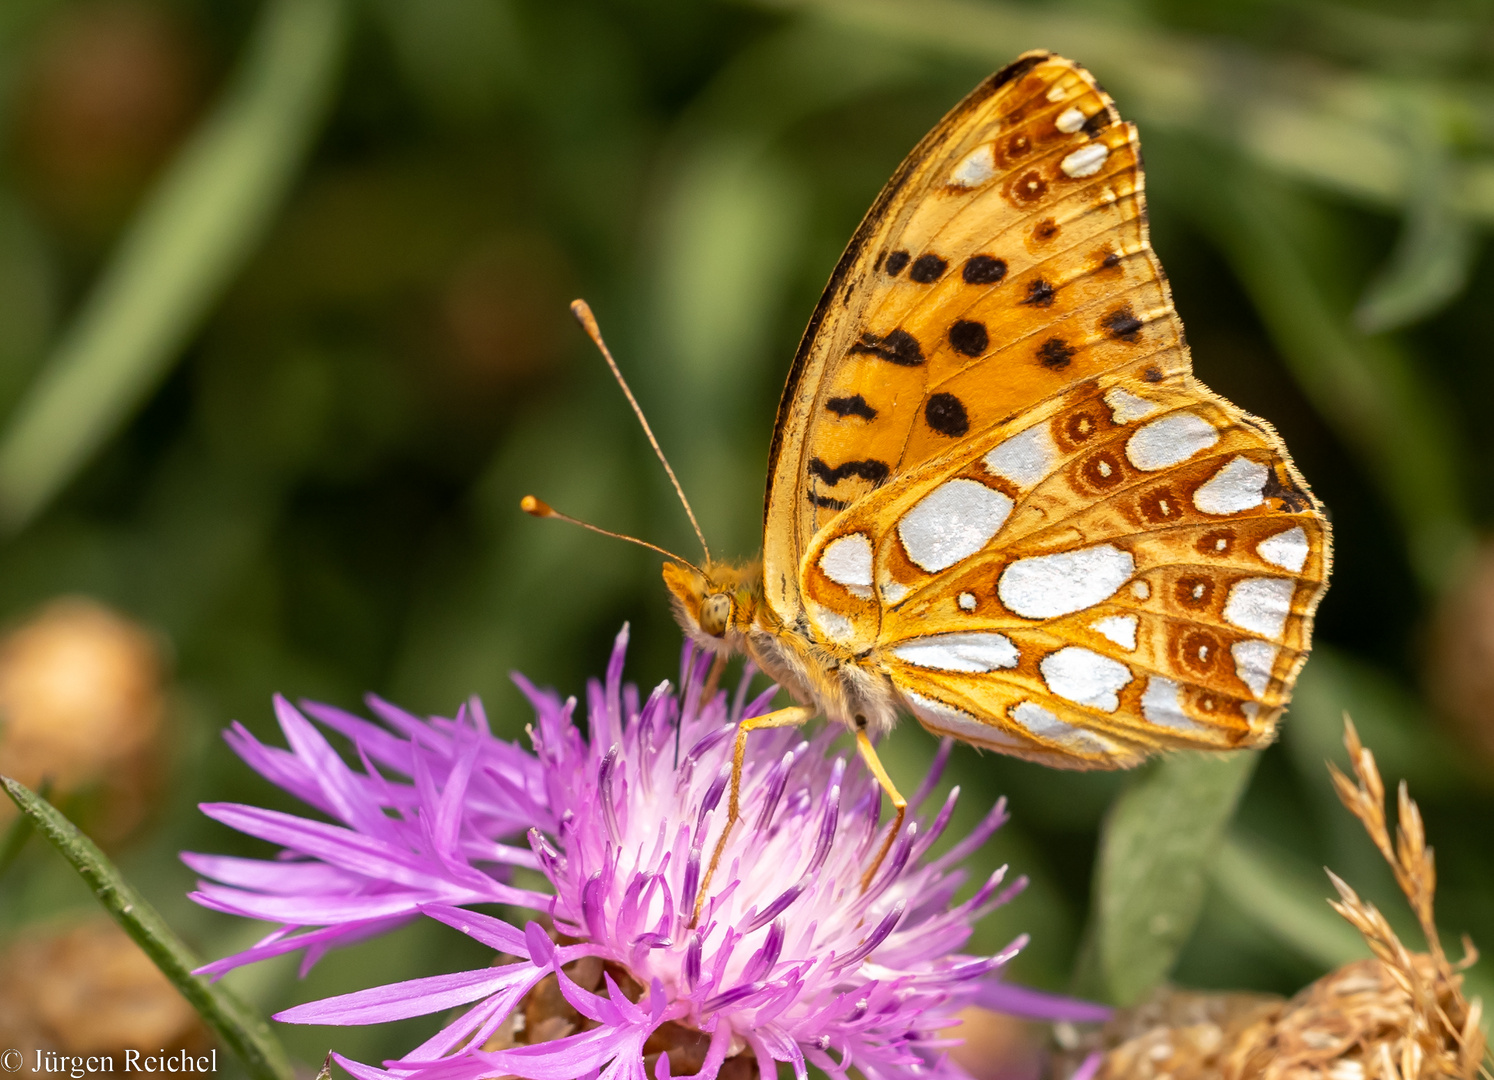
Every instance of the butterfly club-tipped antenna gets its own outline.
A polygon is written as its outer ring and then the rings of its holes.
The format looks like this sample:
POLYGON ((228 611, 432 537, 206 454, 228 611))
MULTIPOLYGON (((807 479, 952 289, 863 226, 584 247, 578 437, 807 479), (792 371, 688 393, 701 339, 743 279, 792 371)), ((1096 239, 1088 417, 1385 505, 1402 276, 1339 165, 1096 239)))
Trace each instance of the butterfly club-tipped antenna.
POLYGON ((701 545, 707 565, 712 561, 707 542, 692 508, 645 415, 618 366, 603 338, 593 312, 584 300, 578 299, 571 304, 572 313, 591 339, 603 357, 630 404, 650 444, 663 467, 687 515, 701 545))
POLYGON ((537 518, 564 521, 601 535, 625 541, 654 551, 703 575, 705 571, 688 560, 657 545, 629 535, 605 529, 558 511, 543 501, 532 495, 526 495, 521 499, 520 507, 523 512, 537 518))

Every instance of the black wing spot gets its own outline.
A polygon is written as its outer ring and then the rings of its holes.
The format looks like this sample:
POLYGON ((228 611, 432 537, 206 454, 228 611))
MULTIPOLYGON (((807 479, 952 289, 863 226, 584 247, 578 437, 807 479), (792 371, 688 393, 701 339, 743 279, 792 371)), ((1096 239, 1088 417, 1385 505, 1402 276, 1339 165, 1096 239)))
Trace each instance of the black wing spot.
POLYGON ((844 510, 848 507, 849 501, 840 500, 810 492, 806 492, 807 499, 813 505, 820 508, 831 509, 839 511, 844 510))
POLYGON ((1143 373, 1143 377, 1147 382, 1155 384, 1163 381, 1164 375, 1160 368, 1154 365, 1147 367, 1143 373))
POLYGON ((821 458, 813 457, 809 464, 809 473, 830 485, 835 485, 847 477, 856 477, 879 485, 886 480, 890 472, 889 466, 884 462, 873 459, 848 461, 834 467, 829 466, 821 458))
POLYGON ((948 265, 946 260, 934 254, 930 253, 921 256, 914 262, 909 272, 909 279, 918 283, 927 284, 935 282, 943 275, 948 265))
POLYGON ((853 396, 831 398, 826 403, 826 408, 831 412, 842 418, 849 416, 857 416, 867 420, 874 420, 878 414, 877 410, 870 406, 862 396, 858 394, 853 396))
POLYGON ((1101 109, 1086 120, 1081 129, 1085 134, 1092 137, 1110 125, 1114 121, 1109 109, 1101 109))
POLYGON ((959 437, 965 435, 969 429, 968 415, 963 404, 955 395, 942 392, 933 395, 928 399, 925 409, 925 418, 930 428, 939 434, 951 437, 959 437))
POLYGON ((1026 56, 1014 61, 991 76, 988 81, 990 88, 995 90, 1019 78, 1053 54, 1045 53, 1026 56))
POLYGON ((1051 306, 1054 301, 1055 293, 1054 287, 1044 279, 1039 278, 1034 280, 1029 284, 1027 297, 1021 303, 1034 306, 1045 307, 1051 306))
POLYGON ((1285 508, 1294 513, 1300 513, 1310 509, 1311 502, 1307 495, 1289 481, 1283 482, 1277 473, 1277 469, 1272 468, 1269 473, 1262 492, 1267 499, 1279 499, 1285 508))
POLYGON ((923 363, 925 359, 918 341, 904 329, 896 329, 883 336, 870 333, 863 334, 860 340, 850 348, 850 353, 867 353, 901 366, 917 366, 923 363))
POLYGON ((1101 263, 1102 268, 1109 269, 1113 268, 1119 265, 1121 256, 1112 250, 1106 254, 1101 263))
POLYGON ((1136 316, 1131 306, 1126 304, 1106 314, 1101 320, 1101 324, 1107 334, 1114 339, 1130 342, 1136 342, 1143 323, 1136 316))
POLYGON ((1007 263, 999 258, 984 254, 973 256, 966 261, 962 270, 962 278, 967 284, 978 285, 987 285, 996 284, 1003 280, 1007 272, 1007 263))
POLYGON ((910 256, 907 251, 900 250, 893 252, 886 257, 885 266, 886 272, 891 276, 897 276, 909 262, 910 256))
POLYGON ((989 336, 985 326, 980 322, 968 320, 959 320, 950 327, 948 338, 954 349, 966 356, 976 357, 984 354, 989 342, 989 336))
POLYGON ((1075 354, 1076 350, 1060 338, 1054 337, 1044 342, 1040 347, 1037 354, 1042 365, 1052 370, 1061 370, 1068 366, 1075 354))

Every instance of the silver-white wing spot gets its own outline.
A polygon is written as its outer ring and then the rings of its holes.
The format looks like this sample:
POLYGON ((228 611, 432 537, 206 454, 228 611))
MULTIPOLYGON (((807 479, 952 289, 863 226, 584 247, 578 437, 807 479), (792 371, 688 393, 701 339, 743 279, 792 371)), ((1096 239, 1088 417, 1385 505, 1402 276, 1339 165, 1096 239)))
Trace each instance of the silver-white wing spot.
POLYGON ((929 729, 938 733, 951 735, 973 745, 1018 750, 1031 750, 1031 745, 1023 740, 1013 737, 994 725, 982 722, 972 715, 940 701, 907 689, 900 689, 912 710, 929 729))
POLYGON ((977 603, 976 597, 971 592, 961 592, 958 597, 958 605, 961 610, 967 612, 972 612, 976 609, 977 603))
POLYGON ((1257 554, 1265 561, 1294 573, 1301 572, 1310 550, 1304 529, 1300 525, 1266 538, 1256 547, 1257 554))
POLYGON ((1119 706, 1117 692, 1132 680, 1132 673, 1126 665, 1084 648, 1069 646, 1050 654, 1040 662, 1040 671, 1049 690, 1056 695, 1077 704, 1113 713, 1119 706))
POLYGON ((1231 624, 1266 638, 1279 638, 1282 633, 1295 591, 1295 584, 1291 579, 1275 578, 1247 578, 1237 582, 1232 586, 1223 611, 1223 618, 1231 624))
POLYGON ((1025 729, 1042 738, 1092 751, 1113 752, 1118 748, 1113 742, 1100 736, 1065 723, 1049 710, 1031 701, 1022 701, 1011 710, 1010 717, 1025 729))
POLYGON ((1103 399, 1112 411, 1113 422, 1120 426, 1145 418, 1161 408, 1157 403, 1133 394, 1116 385, 1104 393, 1103 399))
POLYGON ((977 187, 993 177, 996 173, 996 166, 992 144, 983 144, 970 153, 955 167, 950 176, 949 183, 956 186, 968 188, 977 187))
POLYGON ((1270 474, 1267 466, 1238 455, 1221 468, 1206 482, 1195 491, 1192 502, 1199 511, 1213 515, 1225 515, 1237 513, 1261 505, 1264 501, 1264 489, 1270 474))
POLYGON ((979 632, 975 633, 947 633, 912 639, 891 648, 892 655, 911 665, 932 670, 981 673, 1016 667, 1020 652, 1010 639, 999 633, 979 632))
POLYGON ((1231 645, 1231 654, 1235 662, 1237 675, 1249 688, 1254 697, 1261 698, 1266 691, 1279 649, 1275 644, 1255 639, 1244 639, 1231 645))
POLYGON ((1055 127, 1062 133, 1071 134, 1076 132, 1082 128, 1087 118, 1083 112, 1076 107, 1071 107, 1059 114, 1055 121, 1055 127))
POLYGON ((1143 714, 1147 720, 1157 725, 1183 731, 1190 731, 1204 727, 1186 715, 1181 704, 1181 689, 1177 683, 1159 676, 1150 676, 1141 699, 1143 714))
POLYGON ((1053 471, 1058 461, 1059 452, 1052 438, 1048 423, 1044 422, 1027 429, 1005 440, 985 455, 982 462, 990 472, 1011 482, 1025 490, 1033 487, 1053 471))
POLYGON ((846 645, 855 640, 855 628, 850 619, 839 613, 815 605, 811 612, 811 619, 826 638, 837 644, 846 645))
POLYGON ((1073 551, 1017 560, 1004 570, 998 582, 998 597, 1008 609, 1025 618, 1041 619, 1070 614, 1099 603, 1112 596, 1134 573, 1134 557, 1129 553, 1107 543, 1073 551))
POLYGON ((1060 163, 1061 170, 1072 179, 1090 176, 1097 172, 1108 157, 1109 148, 1102 143, 1095 142, 1083 146, 1067 155, 1060 163))
POLYGON ((1004 524, 1013 506, 1012 500, 1003 493, 971 479, 957 478, 944 482, 904 515, 897 525, 898 535, 909 558, 929 574, 939 572, 981 550, 1004 524))
POLYGON ((1147 600, 1150 596, 1151 590, 1149 583, 1143 580, 1138 580, 1132 583, 1131 590, 1132 595, 1135 599, 1143 601, 1147 600))
POLYGON ((1124 616, 1107 616, 1089 625, 1091 628, 1114 643, 1129 651, 1134 651, 1136 647, 1138 620, 1133 614, 1124 616))
POLYGON ((1201 417, 1194 413, 1185 411, 1167 415, 1142 427, 1131 436, 1126 445, 1126 454, 1132 465, 1144 471, 1155 471, 1175 465, 1216 444, 1219 439, 1218 432, 1201 417))
POLYGON ((872 583, 873 551, 869 538, 860 532, 837 538, 825 546, 819 561, 820 568, 831 581, 843 586, 862 598, 869 598, 872 583))

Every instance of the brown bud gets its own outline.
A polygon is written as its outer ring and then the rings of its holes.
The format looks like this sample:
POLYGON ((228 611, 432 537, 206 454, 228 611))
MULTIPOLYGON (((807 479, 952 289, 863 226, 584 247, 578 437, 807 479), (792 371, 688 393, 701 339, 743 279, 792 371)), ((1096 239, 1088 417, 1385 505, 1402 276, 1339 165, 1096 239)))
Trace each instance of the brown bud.
POLYGON ((1494 761, 1494 544, 1487 544, 1477 553, 1464 579, 1446 592, 1433 627, 1428 652, 1428 689, 1443 712, 1456 723, 1465 739, 1494 761))
MULTIPOLYGON (((143 628, 89 599, 69 598, 54 602, 0 640, 0 772, 35 788, 50 780, 56 798, 104 785, 116 796, 105 831, 117 837, 124 822, 141 817, 140 802, 156 757, 163 712, 162 661, 156 639, 143 628), (132 802, 131 807, 118 804, 120 797, 132 802)), ((0 821, 15 813, 7 802, 0 810, 0 821)))
POLYGON ((211 1044, 210 1035, 181 995, 132 940, 110 920, 101 915, 64 927, 34 927, 18 936, 0 956, 0 1046, 25 1048, 22 1076, 34 1075, 37 1050, 74 1056, 115 1054, 115 1071, 125 1072, 123 1051, 131 1049, 152 1053, 184 1049, 193 1054, 203 1054, 211 1044))
POLYGON ((112 0, 59 7, 43 27, 18 86, 16 128, 21 171, 39 205, 63 226, 93 241, 116 226, 186 129, 201 97, 200 63, 194 42, 167 5, 112 0))
POLYGON ((959 1013, 960 1024, 942 1032, 947 1038, 962 1040, 961 1044, 950 1048, 949 1057, 975 1080, 1037 1080, 1044 1070, 1044 1026, 972 1006, 959 1013))

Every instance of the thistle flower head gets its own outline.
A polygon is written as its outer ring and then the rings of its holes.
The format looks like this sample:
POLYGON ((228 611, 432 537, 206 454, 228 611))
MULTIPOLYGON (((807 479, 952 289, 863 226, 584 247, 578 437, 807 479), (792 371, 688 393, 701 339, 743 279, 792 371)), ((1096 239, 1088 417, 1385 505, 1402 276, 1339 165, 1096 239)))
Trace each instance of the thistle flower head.
POLYGON ((1003 984, 999 973, 1022 941, 991 957, 961 954, 976 919, 1022 888, 999 871, 959 903, 960 863, 1006 819, 1000 801, 975 831, 937 859, 929 851, 951 819, 956 791, 931 815, 917 813, 937 781, 938 767, 910 803, 910 818, 868 888, 860 880, 885 834, 879 787, 859 764, 834 751, 834 729, 809 737, 788 729, 754 732, 744 761, 742 811, 697 920, 693 915, 704 866, 723 827, 735 724, 766 709, 776 687, 747 703, 745 678, 734 699, 700 691, 710 659, 686 646, 679 696, 664 683, 645 700, 621 679, 625 629, 603 681, 590 684, 585 733, 575 722, 576 703, 518 680, 536 710, 529 755, 487 733, 474 706, 456 720, 421 722, 395 713, 405 741, 332 709, 307 709, 354 740, 364 772, 323 761, 344 790, 360 792, 361 808, 331 797, 309 759, 324 752, 312 726, 287 706, 280 711, 294 750, 270 752, 236 733, 238 746, 344 825, 301 823, 297 834, 281 819, 270 837, 264 811, 212 807, 214 816, 281 843, 301 859, 254 865, 193 857, 193 865, 222 884, 203 886, 202 901, 241 913, 296 912, 298 918, 255 951, 211 965, 213 971, 304 943, 318 949, 423 912, 516 959, 494 967, 375 988, 287 1010, 281 1020, 328 1024, 374 1023, 471 1006, 426 1043, 381 1069, 344 1062, 364 1079, 478 1080, 485 1077, 668 1077, 683 1067, 706 1079, 754 1065, 767 1075, 783 1060, 804 1077, 809 1062, 835 1077, 854 1069, 867 1078, 964 1075, 941 1054, 957 1011, 972 1004, 1055 1018, 1096 1019, 1105 1011, 1003 984), (538 868, 552 891, 527 893, 502 881, 506 865, 538 868), (466 908, 494 900, 529 908, 546 920, 507 921, 466 908), (527 852, 495 836, 528 816, 527 852), (375 753, 384 765, 414 778, 410 785, 387 782, 375 771, 375 753), (287 867, 292 885, 276 883, 271 867, 287 867), (380 880, 395 865, 409 881, 380 880))

